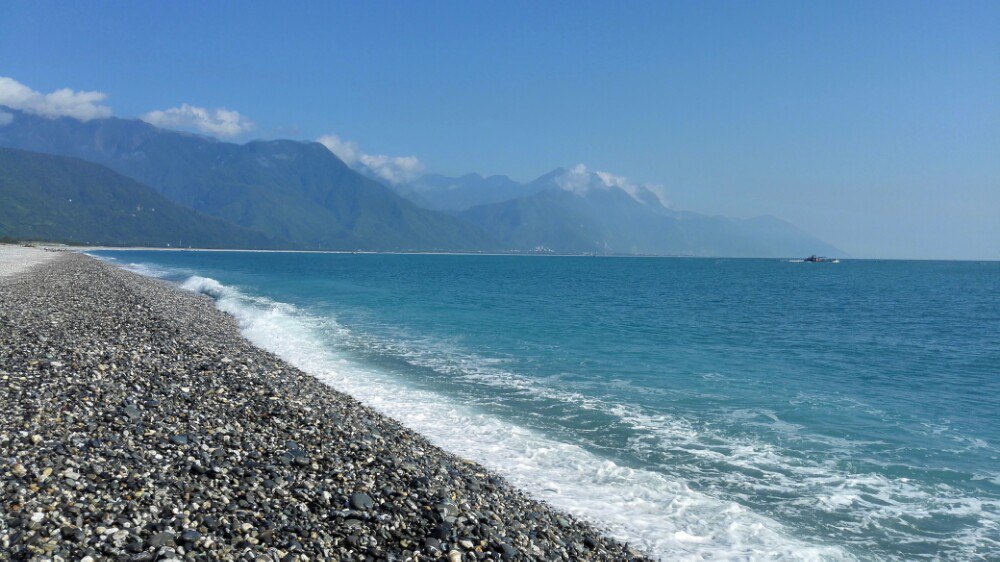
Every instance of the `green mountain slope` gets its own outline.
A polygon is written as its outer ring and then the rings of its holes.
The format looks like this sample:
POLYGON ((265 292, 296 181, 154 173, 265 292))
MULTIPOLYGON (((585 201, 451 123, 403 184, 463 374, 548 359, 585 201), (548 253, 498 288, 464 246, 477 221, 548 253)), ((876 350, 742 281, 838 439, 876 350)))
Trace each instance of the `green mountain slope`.
POLYGON ((520 184, 503 175, 483 176, 474 173, 456 177, 452 177, 436 174, 427 174, 411 182, 394 187, 397 193, 426 208, 445 211, 462 211, 478 205, 496 203, 532 195, 538 191, 533 184, 520 184))
POLYGON ((152 187, 172 201, 308 249, 435 250, 497 249, 500 244, 477 228, 451 216, 417 206, 380 183, 354 171, 319 143, 288 141, 258 141, 240 145, 184 133, 160 129, 138 120, 110 118, 82 122, 69 118, 50 119, 7 109, 14 117, 12 122, 0 128, 0 146, 78 157, 101 164, 152 187))
POLYGON ((171 202, 150 188, 100 165, 73 158, 0 148, 0 236, 86 244, 224 248, 275 247, 279 245, 264 235, 196 212, 171 202))

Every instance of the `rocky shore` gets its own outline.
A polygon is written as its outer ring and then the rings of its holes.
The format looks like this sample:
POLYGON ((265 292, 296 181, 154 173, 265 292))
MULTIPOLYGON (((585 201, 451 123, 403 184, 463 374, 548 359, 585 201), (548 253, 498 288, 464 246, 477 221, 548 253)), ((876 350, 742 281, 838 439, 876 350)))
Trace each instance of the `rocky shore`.
POLYGON ((245 341, 231 318, 216 310, 210 298, 183 292, 159 281, 143 278, 82 255, 65 253, 56 258, 0 280, 0 559, 21 560, 449 560, 645 560, 640 554, 601 535, 593 528, 532 499, 482 467, 441 451, 421 437, 245 341))

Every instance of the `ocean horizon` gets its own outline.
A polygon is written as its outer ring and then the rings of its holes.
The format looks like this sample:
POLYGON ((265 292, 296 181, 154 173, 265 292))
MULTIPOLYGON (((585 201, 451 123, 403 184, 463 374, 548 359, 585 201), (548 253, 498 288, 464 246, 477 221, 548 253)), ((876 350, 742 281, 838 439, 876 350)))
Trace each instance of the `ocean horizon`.
POLYGON ((493 469, 534 497, 593 523, 611 535, 661 558, 913 559, 918 558, 990 558, 1000 549, 1000 262, 858 260, 813 264, 774 259, 646 258, 607 260, 565 256, 382 254, 98 250, 89 253, 140 274, 160 278, 213 298, 218 308, 232 315, 249 341, 428 437, 437 446, 493 469))

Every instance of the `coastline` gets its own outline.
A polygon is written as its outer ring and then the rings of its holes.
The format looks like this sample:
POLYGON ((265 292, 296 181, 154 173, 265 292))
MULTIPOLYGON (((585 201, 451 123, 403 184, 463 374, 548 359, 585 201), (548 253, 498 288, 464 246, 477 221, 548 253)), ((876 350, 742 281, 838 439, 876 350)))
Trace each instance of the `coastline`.
POLYGON ((0 549, 25 558, 35 555, 146 560, 178 558, 320 559, 475 560, 485 559, 646 560, 643 555, 601 535, 596 529, 529 497, 483 467, 442 451, 420 436, 246 341, 231 317, 217 310, 209 298, 188 293, 69 250, 0 278, 0 346, 0 377, 8 389, 0 397, 0 405, 7 413, 0 423, 0 500, 0 549))
POLYGON ((32 247, 0 244, 0 279, 21 274, 36 266, 51 260, 59 255, 56 250, 51 250, 47 248, 39 249, 32 247))
MULTIPOLYGON (((632 254, 559 253, 555 252, 491 251, 412 251, 400 250, 396 251, 376 250, 310 250, 276 249, 226 248, 185 248, 130 246, 92 246, 86 245, 76 246, 41 243, 32 247, 51 249, 55 251, 72 251, 82 253, 93 251, 148 251, 181 252, 266 253, 373 255, 424 255, 447 256, 501 256, 524 257, 589 257, 612 258, 673 258, 696 259, 721 259, 713 256, 632 254)), ((757 259, 759 258, 720 258, 723 259, 757 259)))

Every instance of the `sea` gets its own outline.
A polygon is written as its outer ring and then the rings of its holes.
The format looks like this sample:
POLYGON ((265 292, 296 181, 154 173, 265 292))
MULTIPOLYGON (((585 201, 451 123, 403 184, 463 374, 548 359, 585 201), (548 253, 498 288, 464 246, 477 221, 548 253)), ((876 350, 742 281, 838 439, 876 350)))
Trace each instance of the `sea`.
POLYGON ((843 260, 839 263, 803 263, 795 260, 171 251, 99 251, 92 254, 126 268, 214 298, 218 308, 234 316, 248 340, 422 434, 442 448, 489 467, 536 498, 593 523, 607 533, 664 560, 1000 560, 1000 262, 843 260))

